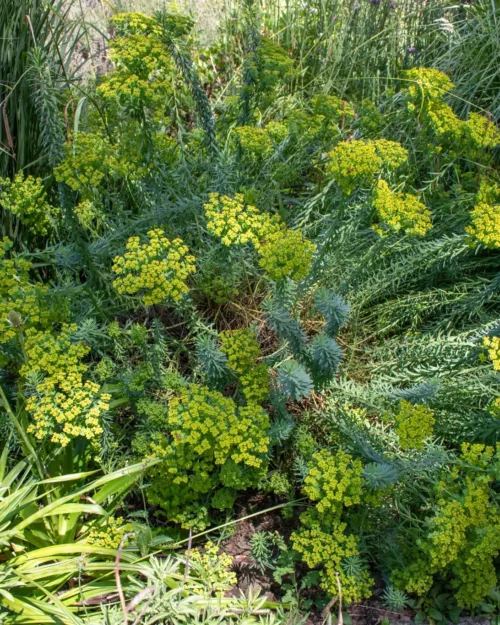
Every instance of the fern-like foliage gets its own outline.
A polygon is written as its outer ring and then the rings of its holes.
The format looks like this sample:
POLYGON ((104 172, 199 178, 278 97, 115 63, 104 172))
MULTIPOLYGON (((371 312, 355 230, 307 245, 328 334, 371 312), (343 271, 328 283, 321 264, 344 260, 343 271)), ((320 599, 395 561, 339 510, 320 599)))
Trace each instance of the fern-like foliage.
POLYGON ((340 296, 333 293, 326 288, 322 288, 317 291, 315 298, 316 309, 325 317, 327 323, 326 327, 326 331, 331 337, 335 337, 342 326, 346 324, 350 313, 350 306, 340 296))
POLYGON ((406 388, 394 390, 390 396, 391 399, 398 400, 402 399, 410 402, 413 404, 420 404, 429 403, 436 395, 439 388, 438 384, 431 382, 425 382, 406 388))
POLYGON ((278 370, 278 382, 281 392, 287 397, 296 401, 311 394, 313 388, 313 384, 311 378, 304 367, 295 360, 289 360, 281 365, 278 370))

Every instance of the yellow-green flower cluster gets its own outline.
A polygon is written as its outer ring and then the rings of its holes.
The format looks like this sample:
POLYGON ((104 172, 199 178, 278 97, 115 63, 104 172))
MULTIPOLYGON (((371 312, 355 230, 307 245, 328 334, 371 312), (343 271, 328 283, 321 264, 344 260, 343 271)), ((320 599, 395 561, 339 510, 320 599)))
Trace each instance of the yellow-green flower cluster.
POLYGON ((408 151, 398 143, 383 139, 369 141, 356 140, 340 142, 330 154, 330 161, 327 165, 327 170, 339 185, 345 193, 349 194, 360 186, 371 186, 374 181, 376 174, 382 171, 395 169, 401 166, 408 158, 408 151))
POLYGON ((266 129, 254 127, 255 126, 241 126, 234 129, 233 133, 234 133, 236 143, 240 148, 244 155, 251 157, 253 159, 261 159, 270 154, 272 150, 272 141, 266 129))
POLYGON ((21 376, 26 376, 30 373, 37 373, 43 376, 43 380, 36 385, 35 392, 27 399, 26 410, 32 419, 27 430, 40 440, 50 436, 50 441, 65 447, 73 437, 83 437, 89 440, 96 440, 102 432, 101 422, 102 416, 109 408, 110 395, 101 393, 98 385, 88 381, 84 382, 82 376, 88 367, 80 360, 91 350, 85 344, 71 342, 69 335, 77 329, 75 325, 65 325, 57 336, 47 331, 38 331, 31 329, 26 330, 25 352, 27 360, 20 370, 21 376))
POLYGON ((123 517, 109 517, 106 521, 106 525, 98 527, 93 527, 90 531, 85 542, 89 544, 111 549, 118 549, 125 533, 129 531, 131 527, 129 524, 125 524, 123 517))
MULTIPOLYGON (((276 86, 294 76, 295 70, 295 63, 293 59, 289 57, 283 48, 266 37, 262 37, 254 52, 248 54, 247 63, 248 70, 252 77, 253 84, 260 94, 269 93, 276 86)), ((244 87, 244 91, 251 88, 252 87, 244 87)))
POLYGON ((442 140, 446 139, 453 142, 459 141, 463 139, 465 130, 465 124, 456 114, 448 104, 436 100, 432 100, 427 107, 425 120, 438 139, 442 140))
MULTIPOLYGON (((267 414, 259 407, 255 405, 237 408, 233 401, 216 391, 211 391, 207 388, 191 385, 169 403, 168 421, 172 436, 172 446, 177 447, 189 446, 195 454, 201 456, 208 452, 212 455, 214 465, 221 465, 231 458, 236 464, 243 463, 251 467, 260 467, 263 462, 262 454, 267 452, 269 441, 266 432, 269 423, 267 414)), ((178 476, 176 469, 170 471, 174 482, 183 482, 186 478, 178 476)))
POLYGON ((375 187, 373 197, 373 205, 377 212, 378 216, 387 226, 391 231, 398 232, 403 229, 407 234, 415 236, 424 236, 432 226, 429 209, 412 194, 393 192, 384 180, 380 179, 375 187))
MULTIPOLYGON (((120 142, 112 145, 108 139, 95 132, 81 132, 70 142, 64 145, 65 158, 61 164, 54 169, 56 179, 60 182, 64 182, 75 191, 85 192, 89 189, 98 187, 107 176, 113 179, 127 178, 132 181, 140 180, 150 172, 152 165, 145 162, 144 156, 141 151, 142 144, 138 127, 132 124, 128 133, 123 133, 120 142)), ((161 133, 152 137, 156 152, 164 151, 166 143, 170 150, 174 142, 161 133)))
POLYGON ((280 219, 261 212, 254 206, 245 205, 243 194, 237 194, 234 199, 213 192, 210 196, 210 201, 204 206, 207 219, 208 230, 220 238, 223 244, 227 246, 238 244, 252 243, 259 254, 260 258, 259 263, 271 279, 277 281, 287 277, 299 281, 309 273, 316 248, 313 243, 303 237, 300 231, 293 231, 286 228, 280 219))
POLYGON ((189 254, 189 250, 179 238, 170 241, 161 229, 155 229, 148 232, 149 242, 141 245, 139 236, 134 236, 129 238, 126 245, 127 251, 124 255, 115 257, 111 270, 118 276, 113 283, 118 293, 133 295, 140 294, 146 307, 169 300, 177 302, 188 292, 189 288, 186 282, 190 274, 195 272, 195 258, 189 254))
POLYGON ((287 125, 281 122, 271 121, 266 125, 265 129, 274 144, 277 145, 283 142, 287 138, 289 134, 289 130, 287 125))
POLYGON ((231 589, 237 582, 237 575, 230 569, 234 560, 229 554, 221 553, 217 545, 207 542, 203 551, 199 549, 194 549, 189 553, 186 554, 190 561, 190 565, 191 575, 199 578, 204 587, 206 596, 210 596, 214 594, 218 597, 222 597, 224 593, 231 589))
POLYGON ((395 415, 395 419, 397 426, 396 430, 399 438, 401 448, 405 450, 408 449, 423 449, 425 441, 432 436, 434 429, 435 419, 433 411, 424 405, 414 405, 404 399, 400 403, 399 412, 395 415))
POLYGON ((131 35, 141 34, 146 35, 152 35, 158 37, 161 35, 161 28, 156 19, 153 17, 137 12, 126 12, 113 15, 110 19, 110 21, 114 28, 116 35, 121 37, 131 35))
POLYGON ((90 229, 93 223, 99 216, 99 212, 96 208, 95 204, 89 200, 83 200, 77 204, 74 209, 75 214, 81 226, 86 229, 90 229))
POLYGON ((108 160, 111 156, 111 146, 108 140, 95 133, 79 133, 75 143, 66 143, 65 148, 66 157, 63 162, 53 170, 57 181, 64 182, 74 190, 78 191, 86 187, 97 187, 106 174, 108 160))
POLYGON ((455 86, 446 74, 436 69, 423 67, 409 69, 403 73, 403 77, 411 83, 408 88, 408 96, 411 101, 419 103, 423 101, 436 99, 441 100, 443 96, 454 88, 455 86))
POLYGON ((337 578, 338 573, 344 605, 358 602, 372 594, 373 580, 366 569, 356 576, 345 572, 342 563, 347 558, 359 556, 358 537, 346 534, 346 524, 342 522, 332 527, 322 528, 320 521, 305 513, 301 518, 302 526, 291 535, 293 549, 301 555, 303 561, 312 569, 321 566, 320 579, 320 587, 331 597, 337 597, 339 593, 337 578))
POLYGON ((91 440, 97 439, 103 432, 101 425, 102 416, 109 408, 110 395, 100 393, 100 386, 89 381, 84 382, 80 381, 74 383, 70 389, 66 388, 62 391, 56 391, 51 384, 38 383, 36 393, 28 398, 26 405, 26 409, 32 420, 26 430, 38 439, 42 440, 49 436, 52 443, 65 447, 74 437, 81 437, 91 440))
POLYGON ((465 124, 467 135, 474 147, 478 152, 480 154, 482 150, 494 148, 496 146, 500 143, 500 132, 495 123, 486 117, 480 114, 471 112, 466 123, 465 124))
POLYGON ((500 337, 496 336, 487 336, 483 338, 483 344, 487 349, 489 357, 493 365, 495 371, 500 371, 500 337))
POLYGON ((352 107, 350 103, 341 99, 336 96, 323 94, 318 94, 312 98, 312 105, 314 114, 323 116, 327 120, 336 123, 353 118, 355 114, 354 108, 352 107))
MULTIPOLYGON (((446 74, 435 69, 420 67, 404 72, 404 77, 413 83, 407 88, 408 110, 417 115, 421 121, 426 123, 438 139, 442 140, 446 139, 453 142, 459 141, 464 138, 465 126, 450 106, 443 101, 443 97, 454 88, 454 85, 446 74)), ((433 146, 436 150, 440 146, 433 146)))
POLYGON ((304 492, 313 501, 317 502, 314 508, 307 511, 301 515, 301 526, 291 536, 292 546, 301 556, 304 562, 311 568, 322 567, 320 575, 321 587, 332 597, 339 596, 338 581, 340 582, 344 603, 349 604, 370 595, 373 582, 367 570, 363 569, 356 575, 347 572, 342 565, 345 559, 359 555, 358 537, 346 534, 347 526, 342 520, 343 509, 360 503, 363 484, 361 461, 355 460, 347 453, 340 451, 334 455, 325 449, 313 455, 305 481, 304 492))
POLYGON ((479 202, 471 212, 471 224, 466 228, 466 232, 474 239, 486 247, 492 249, 496 249, 500 248, 500 204, 496 205, 491 205, 484 202, 479 202))
POLYGON ((500 204, 500 183, 498 180, 487 177, 483 177, 480 182, 479 188, 476 197, 476 202, 479 203, 496 204, 500 204))
POLYGON ((8 342, 15 337, 18 332, 30 328, 45 328, 54 320, 63 320, 66 310, 64 304, 61 300, 54 309, 49 305, 48 286, 40 284, 30 284, 28 272, 32 264, 22 259, 7 259, 6 254, 13 244, 6 236, 0 243, 0 344, 8 342))
POLYGON ((18 173, 13 181, 0 178, 0 206, 14 214, 29 231, 35 234, 46 235, 53 228, 54 220, 60 213, 60 209, 51 205, 48 201, 42 179, 29 176, 25 178, 22 173, 18 173))
POLYGON ((207 522, 207 510, 203 505, 203 498, 220 486, 234 491, 257 484, 266 466, 265 456, 269 447, 269 418, 260 406, 253 404, 238 408, 233 400, 205 387, 192 385, 179 391, 179 395, 170 401, 167 418, 169 438, 161 437, 151 445, 154 456, 162 458, 163 462, 153 469, 152 484, 148 492, 150 502, 161 506, 171 521, 182 523, 184 527, 194 526, 203 527, 207 522))
POLYGON ((362 476, 363 466, 360 460, 353 460, 351 456, 343 451, 339 451, 334 455, 326 450, 321 450, 313 455, 304 484, 303 491, 311 500, 316 502, 316 510, 323 515, 331 515, 338 519, 344 507, 349 507, 360 503, 364 480, 362 476))
POLYGON ((52 389, 58 386, 68 393, 81 379, 82 375, 89 367, 80 361, 89 353, 90 348, 81 342, 75 343, 70 340, 70 335, 77 330, 77 325, 63 325, 57 336, 48 331, 38 331, 30 328, 26 332, 25 351, 27 360, 20 370, 21 375, 25 376, 33 372, 42 374, 44 378, 44 389, 52 389))
POLYGON ((132 110, 144 107, 155 108, 164 108, 166 97, 172 93, 171 79, 174 74, 174 65, 167 47, 162 40, 163 29, 156 19, 139 13, 123 13, 113 17, 112 22, 115 27, 117 36, 110 42, 110 57, 115 66, 115 71, 105 77, 96 90, 106 100, 113 101, 132 110))
POLYGON ((294 280, 300 280, 309 274, 311 269, 316 247, 312 242, 305 238, 299 230, 287 230, 277 231, 269 235, 259 250, 260 259, 259 263, 271 280, 278 281, 288 277, 294 280))
POLYGON ((314 140, 324 131, 326 126, 325 119, 322 115, 314 115, 309 111, 300 109, 296 109, 287 114, 286 123, 289 130, 290 134, 296 138, 302 139, 306 141, 314 140))
POLYGON ((203 276, 197 286, 209 299, 218 304, 223 304, 228 302, 238 295, 237 283, 234 279, 225 277, 218 275, 209 275, 203 276))
POLYGON ((259 403, 265 400, 269 394, 269 376, 267 367, 264 363, 256 364, 262 355, 257 339, 251 330, 247 329, 225 331, 220 334, 221 342, 221 350, 227 355, 228 365, 238 375, 243 393, 248 403, 259 403))
POLYGON ((443 473, 437 486, 434 513, 427 520, 428 534, 417 543, 418 552, 412 556, 412 563, 404 569, 395 573, 394 582, 408 592, 424 595, 431 589, 435 575, 449 580, 451 587, 455 589, 455 597, 459 606, 476 607, 498 583, 494 563, 500 551, 500 513, 489 485, 495 478, 494 465, 499 461, 499 450, 479 444, 463 444, 461 458, 463 465, 456 465, 450 470, 443 473))
POLYGON ((210 232, 219 238, 225 246, 240 245, 250 242, 259 250, 262 240, 283 226, 279 219, 272 218, 268 215, 260 212, 255 206, 246 205, 243 194, 236 194, 234 199, 218 193, 210 193, 209 202, 203 206, 207 217, 207 227, 210 232))

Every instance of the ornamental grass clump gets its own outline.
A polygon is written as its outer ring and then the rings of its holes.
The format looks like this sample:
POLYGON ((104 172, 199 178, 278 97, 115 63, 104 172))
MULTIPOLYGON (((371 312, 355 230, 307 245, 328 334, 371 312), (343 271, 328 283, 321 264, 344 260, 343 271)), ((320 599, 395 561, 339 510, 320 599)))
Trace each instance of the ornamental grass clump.
POLYGON ((112 268, 113 273, 117 276, 113 284, 119 294, 138 295, 146 307, 169 301, 178 302, 189 290, 186 280, 196 271, 195 260, 180 238, 171 240, 164 236, 164 230, 156 229, 147 232, 148 242, 141 244, 139 236, 129 237, 126 246, 127 252, 122 256, 115 257, 112 268))

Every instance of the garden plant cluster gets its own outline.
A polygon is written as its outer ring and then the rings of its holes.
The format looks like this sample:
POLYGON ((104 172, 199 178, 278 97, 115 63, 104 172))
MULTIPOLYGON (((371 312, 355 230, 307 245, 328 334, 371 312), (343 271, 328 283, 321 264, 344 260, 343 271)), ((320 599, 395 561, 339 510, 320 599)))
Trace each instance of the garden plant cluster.
MULTIPOLYGON (((101 625, 169 623, 293 625, 336 618, 348 624, 350 606, 367 603, 389 613, 416 614, 417 622, 444 623, 466 614, 496 617, 500 614, 500 131, 484 102, 463 107, 451 73, 421 63, 414 49, 405 50, 397 72, 382 89, 361 88, 362 78, 330 81, 279 33, 288 28, 286 14, 273 32, 256 3, 245 1, 209 49, 198 45, 192 17, 171 11, 114 13, 108 22, 108 71, 61 76, 36 27, 22 80, 29 81, 39 152, 35 161, 21 167, 8 121, 0 184, 0 440, 0 623, 101 625), (253 529, 237 555, 227 547, 250 522, 253 529), (260 593, 243 586, 248 575, 266 587, 260 593)), ((360 11, 386 12, 390 19, 405 19, 396 4, 367 3, 360 11)))

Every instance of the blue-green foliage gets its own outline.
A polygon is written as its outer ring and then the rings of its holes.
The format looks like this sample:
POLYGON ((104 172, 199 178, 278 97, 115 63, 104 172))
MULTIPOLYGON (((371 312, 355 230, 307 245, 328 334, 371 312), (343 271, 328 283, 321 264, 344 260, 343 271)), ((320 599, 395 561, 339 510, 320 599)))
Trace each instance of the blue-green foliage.
POLYGON ((326 334, 320 333, 312 340, 310 349, 311 371, 315 384, 321 386, 328 382, 336 373, 343 357, 342 351, 336 340, 326 334))
POLYGON ((228 375, 227 362, 227 357, 218 347, 213 337, 209 336, 200 336, 197 341, 196 348, 197 359, 202 369, 209 379, 216 381, 222 380, 228 375))
POLYGON ((302 398, 310 395, 313 389, 313 384, 310 376, 304 367, 295 360, 289 360, 282 364, 278 370, 278 382, 281 392, 286 396, 296 401, 302 398))
POLYGON ((346 325, 350 312, 350 306, 340 296, 333 293, 325 288, 320 288, 317 292, 315 298, 316 309, 324 316, 327 323, 326 330, 330 336, 335 337, 342 326, 346 325))
POLYGON ((293 354, 297 357, 301 355, 305 350, 307 345, 307 338, 305 333, 299 322, 290 315, 286 309, 272 302, 265 307, 268 325, 277 333, 279 337, 287 341, 293 354))

